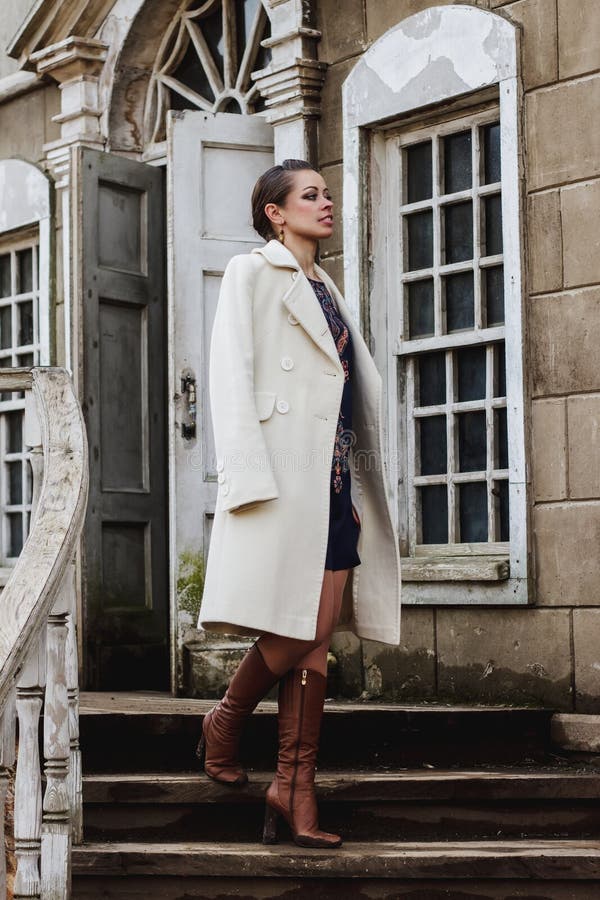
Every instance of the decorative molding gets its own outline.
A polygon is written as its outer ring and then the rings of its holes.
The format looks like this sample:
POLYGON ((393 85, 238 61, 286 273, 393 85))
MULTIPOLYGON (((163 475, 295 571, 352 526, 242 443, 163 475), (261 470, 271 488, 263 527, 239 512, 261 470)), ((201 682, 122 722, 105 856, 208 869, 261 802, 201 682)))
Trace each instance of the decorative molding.
POLYGON ((62 41, 31 54, 30 59, 37 67, 38 74, 49 76, 59 83, 61 94, 61 112, 52 119, 61 125, 61 144, 74 140, 94 145, 101 142, 99 119, 101 113, 98 94, 98 83, 107 54, 108 47, 100 41, 71 36, 62 41))
POLYGON ((44 83, 37 74, 32 72, 19 71, 0 79, 0 104, 37 89, 44 87, 44 83))
POLYGON ((294 63, 277 69, 270 67, 252 74, 266 103, 267 113, 267 121, 273 124, 288 122, 295 119, 316 118, 320 117, 321 92, 328 64, 312 59, 297 59, 294 63))
POLYGON ((92 38, 114 5, 117 0, 37 0, 7 49, 8 54, 18 60, 21 67, 29 69, 36 67, 33 55, 47 47, 59 44, 71 35, 76 34, 84 38, 92 38))

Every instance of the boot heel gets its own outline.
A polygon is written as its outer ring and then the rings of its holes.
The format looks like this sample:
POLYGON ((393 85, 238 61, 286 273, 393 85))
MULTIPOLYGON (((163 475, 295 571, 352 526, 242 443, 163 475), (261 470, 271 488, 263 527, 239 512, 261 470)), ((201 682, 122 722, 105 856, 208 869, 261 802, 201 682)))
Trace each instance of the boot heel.
POLYGON ((267 803, 265 811, 265 816, 263 834, 263 844, 276 844, 278 841, 277 834, 279 813, 268 804, 267 803))

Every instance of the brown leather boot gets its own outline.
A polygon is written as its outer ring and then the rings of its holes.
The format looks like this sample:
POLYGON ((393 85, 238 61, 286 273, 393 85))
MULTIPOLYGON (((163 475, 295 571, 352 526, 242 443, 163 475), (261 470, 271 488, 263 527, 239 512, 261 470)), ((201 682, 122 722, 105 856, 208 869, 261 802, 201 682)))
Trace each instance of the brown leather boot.
POLYGON ((239 741, 244 723, 260 701, 279 679, 267 666, 258 647, 254 644, 245 655, 230 682, 224 697, 204 718, 202 725, 202 732, 196 752, 199 759, 204 761, 205 773, 218 782, 234 786, 240 786, 247 783, 248 777, 237 761, 239 741))
POLYGON ((314 786, 315 767, 326 689, 326 678, 318 672, 305 669, 291 669, 279 684, 279 749, 276 777, 267 790, 263 844, 277 843, 277 824, 279 816, 283 816, 290 826, 295 843, 303 847, 335 848, 341 846, 343 840, 337 835, 319 830, 317 807, 314 786))

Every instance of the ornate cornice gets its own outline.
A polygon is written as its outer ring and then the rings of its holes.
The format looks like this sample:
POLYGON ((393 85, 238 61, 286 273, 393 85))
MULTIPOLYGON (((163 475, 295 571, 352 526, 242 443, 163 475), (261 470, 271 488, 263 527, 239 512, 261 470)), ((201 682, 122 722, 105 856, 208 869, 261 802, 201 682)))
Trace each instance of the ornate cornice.
POLYGON ((114 5, 117 0, 37 0, 7 49, 8 54, 18 60, 22 68, 33 69, 36 65, 32 58, 34 54, 51 45, 59 44, 71 35, 75 34, 83 38, 92 38, 114 5))

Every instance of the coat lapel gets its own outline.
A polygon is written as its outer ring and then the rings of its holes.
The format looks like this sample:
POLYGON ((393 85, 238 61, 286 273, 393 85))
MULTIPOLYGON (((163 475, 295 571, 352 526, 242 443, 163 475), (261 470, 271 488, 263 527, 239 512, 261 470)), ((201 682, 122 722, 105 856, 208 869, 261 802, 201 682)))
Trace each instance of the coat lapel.
POLYGON ((256 248, 251 252, 260 253, 274 266, 290 269, 290 286, 281 299, 283 303, 316 344, 337 366, 341 367, 335 342, 320 304, 309 282, 292 253, 278 241, 272 240, 262 247, 256 248))

